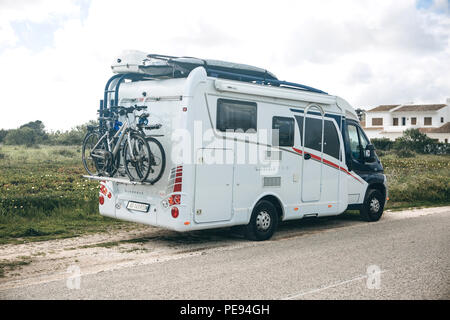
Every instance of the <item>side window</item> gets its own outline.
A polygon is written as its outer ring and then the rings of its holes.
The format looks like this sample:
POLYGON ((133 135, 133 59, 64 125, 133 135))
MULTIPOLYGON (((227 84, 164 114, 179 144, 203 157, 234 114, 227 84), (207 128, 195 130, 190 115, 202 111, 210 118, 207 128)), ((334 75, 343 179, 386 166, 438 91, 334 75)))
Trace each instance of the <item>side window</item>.
POLYGON ((300 140, 299 145, 303 145, 303 138, 302 140, 303 132, 303 116, 297 116, 296 114, 295 118, 297 122, 299 130, 299 132, 300 140))
POLYGON ((305 147, 313 149, 318 151, 322 151, 321 145, 322 141, 322 119, 318 119, 314 118, 306 117, 305 126, 305 147))
POLYGON ((362 131, 362 130, 360 127, 358 130, 360 138, 361 148, 362 150, 366 150, 365 149, 369 143, 368 139, 366 137, 362 131))
POLYGON ((326 120, 324 125, 324 148, 323 152, 339 160, 340 143, 337 131, 335 126, 333 122, 328 120, 326 120))
POLYGON ((233 131, 240 130, 252 132, 256 132, 257 124, 257 104, 252 102, 240 101, 236 100, 218 99, 217 104, 217 117, 216 126, 218 130, 222 131, 233 130, 233 131))
POLYGON ((273 117, 272 122, 272 144, 275 146, 294 146, 294 119, 287 117, 273 117))
POLYGON ((357 127, 349 124, 347 127, 348 128, 348 132, 351 152, 354 159, 360 160, 361 156, 360 149, 360 145, 357 127))

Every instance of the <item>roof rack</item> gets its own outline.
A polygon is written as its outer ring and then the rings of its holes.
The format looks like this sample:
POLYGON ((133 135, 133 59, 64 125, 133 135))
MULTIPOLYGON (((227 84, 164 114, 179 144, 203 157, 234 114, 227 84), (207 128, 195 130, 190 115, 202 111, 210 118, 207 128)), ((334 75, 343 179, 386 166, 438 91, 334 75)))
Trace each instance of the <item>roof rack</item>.
POLYGON ((329 94, 321 90, 308 86, 296 83, 278 80, 272 79, 267 79, 262 77, 252 76, 235 72, 229 72, 215 69, 205 68, 207 72, 208 76, 222 78, 231 80, 235 80, 247 82, 255 82, 259 84, 276 86, 281 87, 295 89, 317 93, 324 94, 329 94))
POLYGON ((153 54, 148 54, 146 57, 165 61, 172 66, 177 66, 192 70, 194 68, 198 66, 204 67, 208 75, 208 76, 233 80, 248 82, 253 82, 264 85, 268 85, 306 91, 323 94, 329 94, 321 90, 305 85, 292 82, 278 80, 276 76, 267 70, 248 65, 239 64, 223 61, 202 59, 191 57, 177 57, 165 55, 153 54))

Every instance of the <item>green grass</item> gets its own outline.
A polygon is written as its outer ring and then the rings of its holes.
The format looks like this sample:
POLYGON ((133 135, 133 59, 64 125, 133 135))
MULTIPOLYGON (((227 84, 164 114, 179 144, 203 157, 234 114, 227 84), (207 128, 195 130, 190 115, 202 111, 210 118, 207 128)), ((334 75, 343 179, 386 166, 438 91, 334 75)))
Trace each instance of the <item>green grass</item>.
MULTIPOLYGON (((49 239, 75 237, 86 233, 106 231, 112 228, 132 227, 133 224, 101 216, 98 212, 98 182, 89 181, 83 178, 84 170, 81 163, 80 146, 39 146, 31 149, 21 146, 2 146, 0 150, 0 244, 47 240, 49 239)), ((392 154, 387 154, 381 158, 388 180, 390 200, 386 208, 396 210, 412 207, 425 207, 441 205, 450 205, 450 156, 422 155, 411 158, 399 158, 392 154)), ((117 245, 112 243, 107 245, 117 245)))
POLYGON ((104 231, 127 223, 101 216, 98 212, 98 182, 89 181, 82 177, 84 170, 81 163, 81 156, 80 147, 50 146, 41 146, 37 148, 28 148, 20 146, 3 146, 0 151, 4 155, 0 160, 0 243, 13 243, 73 237, 86 233, 104 231))
POLYGON ((381 158, 388 181, 389 193, 390 202, 388 208, 396 208, 401 207, 446 205, 450 205, 450 156, 424 155, 418 155, 412 158, 399 158, 392 154, 381 158))

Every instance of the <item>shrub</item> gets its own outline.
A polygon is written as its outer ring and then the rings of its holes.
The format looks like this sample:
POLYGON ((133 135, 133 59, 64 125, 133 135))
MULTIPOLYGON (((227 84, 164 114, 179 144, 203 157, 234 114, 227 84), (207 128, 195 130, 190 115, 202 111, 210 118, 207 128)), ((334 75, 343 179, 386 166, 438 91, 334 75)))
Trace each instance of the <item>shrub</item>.
POLYGON ((396 155, 401 158, 411 158, 416 156, 416 154, 410 150, 405 148, 401 149, 396 150, 396 155))
POLYGON ((433 139, 429 138, 426 134, 422 133, 417 129, 408 129, 404 131, 404 132, 402 137, 396 139, 394 144, 394 148, 398 150, 401 149, 407 149, 422 154, 427 153, 427 147, 436 143, 433 139))
POLYGON ((6 136, 8 132, 8 130, 0 129, 0 143, 4 141, 4 139, 6 136))
POLYGON ((375 147, 378 150, 388 151, 391 150, 395 142, 387 138, 373 138, 375 139, 371 139, 371 142, 375 147))
POLYGON ((34 130, 28 127, 24 127, 22 128, 10 130, 9 131, 4 140, 5 144, 14 145, 32 145, 36 143, 37 137, 34 130))
POLYGON ((87 125, 96 125, 96 121, 89 121, 88 123, 81 125, 75 127, 70 130, 62 132, 58 131, 50 133, 48 143, 54 145, 81 145, 85 136, 87 132, 87 125))
POLYGON ((450 144, 446 143, 435 142, 431 144, 430 144, 425 147, 425 152, 429 154, 442 155, 446 155, 450 154, 450 144))
POLYGON ((382 157, 386 155, 387 153, 386 151, 377 149, 376 152, 377 156, 382 157))

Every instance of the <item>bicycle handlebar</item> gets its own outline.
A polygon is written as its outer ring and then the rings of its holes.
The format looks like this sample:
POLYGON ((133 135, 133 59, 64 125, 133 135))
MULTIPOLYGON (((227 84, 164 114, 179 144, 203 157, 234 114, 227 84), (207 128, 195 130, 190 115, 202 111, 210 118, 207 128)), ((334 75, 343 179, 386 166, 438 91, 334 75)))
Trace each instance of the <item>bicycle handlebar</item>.
POLYGON ((114 112, 118 112, 123 115, 123 114, 135 112, 133 111, 139 111, 147 109, 147 106, 140 106, 134 105, 136 106, 126 107, 120 106, 110 107, 111 111, 114 112))

